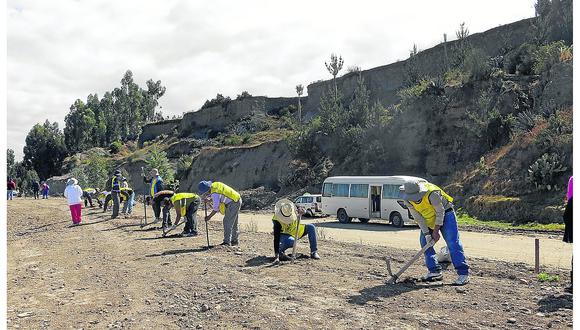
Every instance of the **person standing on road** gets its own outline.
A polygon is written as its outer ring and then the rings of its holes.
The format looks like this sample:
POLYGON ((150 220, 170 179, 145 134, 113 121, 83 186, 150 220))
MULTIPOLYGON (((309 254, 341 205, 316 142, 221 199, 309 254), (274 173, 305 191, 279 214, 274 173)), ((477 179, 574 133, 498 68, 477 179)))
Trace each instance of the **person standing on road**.
POLYGON ((204 221, 209 221, 218 212, 224 215, 223 221, 224 233, 224 239, 221 245, 231 246, 235 246, 239 245, 239 231, 238 218, 242 203, 241 197, 239 193, 225 184, 220 182, 205 181, 201 181, 198 186, 199 192, 203 195, 210 194, 203 197, 204 203, 212 201, 213 208, 211 213, 205 217, 204 221))
MULTIPOLYGON (((116 169, 113 176, 108 180, 106 187, 111 193, 111 199, 113 202, 113 212, 111 218, 113 219, 117 218, 119 214, 120 202, 120 189, 122 180, 121 171, 116 169)), ((106 203, 105 204, 105 210, 106 208, 106 203)))
POLYGON ((294 247, 294 241, 308 235, 310 247, 310 257, 313 259, 320 259, 317 249, 317 242, 316 229, 313 224, 300 224, 297 237, 296 229, 298 224, 298 218, 297 213, 301 215, 305 212, 300 208, 296 209, 296 206, 290 200, 282 199, 277 202, 275 206, 275 213, 272 219, 274 236, 274 248, 275 258, 274 263, 278 263, 281 261, 287 261, 291 260, 284 252, 289 248, 294 247))
POLYGON ((12 178, 8 177, 7 180, 7 200, 13 200, 14 193, 16 190, 16 184, 14 180, 12 178))
POLYGON ((43 182, 41 186, 42 194, 42 199, 48 199, 48 198, 50 187, 46 182, 43 182))
POLYGON ((194 193, 177 193, 172 196, 164 198, 164 216, 165 214, 165 210, 169 211, 173 207, 175 207, 176 213, 176 218, 171 230, 175 229, 179 223, 182 216, 185 216, 186 221, 182 235, 184 237, 198 236, 197 227, 196 215, 200 202, 200 197, 194 193))
POLYGON ((35 180, 31 183, 31 188, 34 199, 38 199, 39 197, 39 192, 40 186, 39 181, 35 180))
MULTIPOLYGON (((564 210, 563 218, 565 226, 563 241, 572 244, 573 242, 573 209, 572 205, 573 187, 573 176, 571 176, 568 182, 565 212, 564 210)), ((568 293, 573 293, 573 272, 571 269, 570 274, 570 286, 565 289, 568 293)), ((573 258, 571 262, 573 270, 573 258)))
POLYGON ((81 188, 78 184, 78 182, 75 178, 71 178, 67 181, 67 185, 64 191, 64 195, 67 199, 71 214, 73 223, 75 226, 81 224, 82 200, 83 192, 81 188))
MULTIPOLYGON (((421 229, 420 238, 420 243, 422 247, 432 240, 436 242, 443 236, 448 248, 452 262, 456 270, 458 277, 454 283, 456 285, 466 285, 469 281, 469 267, 466 261, 462 244, 459 237, 458 227, 455 213, 453 207, 453 198, 446 193, 440 188, 433 183, 412 181, 413 182, 406 182, 400 189, 403 194, 403 198, 409 210, 421 229)), ((434 248, 431 247, 425 251, 425 260, 429 273, 422 279, 428 281, 435 281, 442 280, 441 266, 438 262, 434 248)))
POLYGON ((161 209, 161 203, 163 199, 159 199, 156 201, 153 197, 160 191, 164 190, 163 180, 159 173, 158 169, 153 168, 150 173, 152 179, 148 179, 143 175, 143 182, 149 185, 149 196, 152 200, 152 206, 154 213, 155 219, 153 223, 160 221, 161 209))

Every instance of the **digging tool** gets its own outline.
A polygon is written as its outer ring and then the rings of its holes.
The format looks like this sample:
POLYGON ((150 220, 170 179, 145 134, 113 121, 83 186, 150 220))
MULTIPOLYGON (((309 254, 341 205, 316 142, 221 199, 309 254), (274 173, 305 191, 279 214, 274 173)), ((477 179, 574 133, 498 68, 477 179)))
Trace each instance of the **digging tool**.
POLYGON ((435 242, 432 238, 426 245, 413 256, 410 260, 406 262, 396 274, 393 274, 391 268, 391 261, 389 256, 386 260, 387 266, 387 271, 391 277, 387 280, 387 284, 394 284, 403 273, 417 260, 424 254, 426 250, 434 246, 435 242))
POLYGON ((208 214, 207 213, 207 203, 204 199, 204 207, 205 217, 204 219, 206 231, 207 247, 209 250, 210 246, 209 235, 208 228, 208 224, 206 219, 208 214))
POLYGON ((296 230, 294 242, 293 247, 292 257, 292 261, 291 261, 293 264, 296 258, 296 250, 297 242, 299 238, 298 236, 300 227, 301 217, 302 215, 299 211, 299 215, 298 217, 296 230))
POLYGON ((186 220, 183 220, 174 225, 169 227, 170 228, 163 229, 163 232, 162 237, 164 237, 170 232, 175 229, 182 224, 186 222, 186 220))

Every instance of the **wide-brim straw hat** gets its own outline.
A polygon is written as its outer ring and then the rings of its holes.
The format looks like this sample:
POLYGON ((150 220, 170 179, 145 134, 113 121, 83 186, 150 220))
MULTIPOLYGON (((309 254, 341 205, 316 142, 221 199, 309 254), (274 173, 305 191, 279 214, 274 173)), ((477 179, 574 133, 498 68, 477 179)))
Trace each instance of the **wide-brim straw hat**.
POLYGON ((294 203, 287 199, 280 199, 275 205, 275 215, 278 221, 285 224, 289 224, 297 220, 298 216, 297 217, 297 212, 294 203))
POLYGON ((409 182, 405 182, 400 188, 400 190, 403 194, 403 199, 410 201, 416 201, 421 200, 427 191, 428 191, 424 184, 417 181, 411 181, 409 182))

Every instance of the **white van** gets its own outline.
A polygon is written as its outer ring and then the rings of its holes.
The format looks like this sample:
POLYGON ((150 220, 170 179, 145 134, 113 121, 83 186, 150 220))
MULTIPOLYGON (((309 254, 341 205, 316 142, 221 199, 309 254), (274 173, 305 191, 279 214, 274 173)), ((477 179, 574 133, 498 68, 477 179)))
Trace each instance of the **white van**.
POLYGON ((321 196, 323 195, 317 194, 312 194, 306 193, 301 196, 296 198, 294 202, 296 206, 297 206, 305 210, 305 215, 310 217, 314 217, 317 215, 322 215, 321 210, 321 203, 322 205, 321 196))
POLYGON ((336 214, 338 219, 342 223, 348 223, 354 218, 358 218, 361 222, 365 223, 372 219, 382 219, 387 220, 395 226, 403 227, 405 223, 413 222, 413 218, 403 202, 399 188, 406 182, 412 181, 427 182, 422 178, 407 176, 337 176, 328 178, 323 182, 322 193, 322 212, 326 214, 336 214))

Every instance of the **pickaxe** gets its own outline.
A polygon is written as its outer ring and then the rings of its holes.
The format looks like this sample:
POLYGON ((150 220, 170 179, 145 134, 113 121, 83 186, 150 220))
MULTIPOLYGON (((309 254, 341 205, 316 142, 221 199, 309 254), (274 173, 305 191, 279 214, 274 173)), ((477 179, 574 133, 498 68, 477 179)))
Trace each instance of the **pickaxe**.
POLYGON ((387 284, 394 284, 403 273, 417 260, 424 254, 426 250, 434 246, 436 242, 432 239, 420 250, 408 261, 404 264, 396 274, 393 274, 391 268, 391 262, 390 257, 386 258, 387 268, 388 272, 391 277, 387 280, 387 284))

